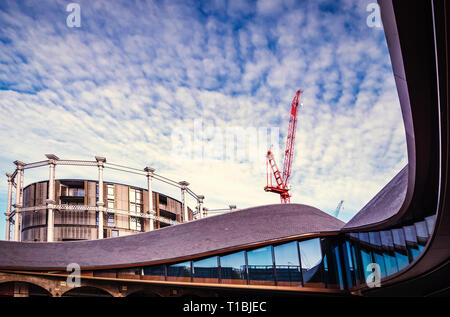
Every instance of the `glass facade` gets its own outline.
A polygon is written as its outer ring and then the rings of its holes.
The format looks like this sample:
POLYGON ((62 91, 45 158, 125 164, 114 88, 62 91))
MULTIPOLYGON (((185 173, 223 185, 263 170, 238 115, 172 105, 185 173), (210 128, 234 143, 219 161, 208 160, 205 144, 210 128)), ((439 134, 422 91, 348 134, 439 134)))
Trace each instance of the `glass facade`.
POLYGON ((300 254, 300 260, 304 286, 311 287, 325 287, 324 278, 324 264, 321 247, 320 241, 319 237, 314 239, 312 239, 299 242, 300 254))
POLYGON ((249 283, 257 285, 275 285, 274 270, 274 260, 272 254, 272 246, 266 246, 261 248, 255 249, 247 252, 248 269, 249 283))
POLYGON ((274 246, 275 269, 276 268, 275 272, 277 279, 277 285, 282 286, 302 286, 301 273, 301 269, 299 261, 299 253, 298 244, 295 240, 291 242, 282 244, 274 246))
POLYGON ((373 263, 377 264, 381 278, 389 276, 398 272, 415 260, 426 244, 430 235, 429 227, 433 228, 432 217, 425 220, 390 230, 359 233, 351 233, 328 237, 297 240, 254 248, 178 263, 161 264, 136 268, 113 270, 94 271, 94 276, 117 278, 205 283, 278 286, 299 288, 304 287, 343 290, 366 284, 368 280, 373 281, 373 263))
POLYGON ((218 257, 211 257, 201 260, 193 261, 193 282, 206 283, 219 283, 219 274, 218 257))
POLYGON ((228 284, 247 284, 246 256, 245 250, 240 252, 234 253, 220 257, 220 266, 221 282, 228 284))
POLYGON ((147 266, 143 268, 143 274, 142 279, 147 280, 165 281, 166 271, 166 265, 154 265, 152 266, 147 266))
POLYGON ((167 280, 170 281, 177 281, 190 282, 191 280, 191 263, 192 262, 188 261, 186 262, 178 263, 170 265, 167 266, 167 280))

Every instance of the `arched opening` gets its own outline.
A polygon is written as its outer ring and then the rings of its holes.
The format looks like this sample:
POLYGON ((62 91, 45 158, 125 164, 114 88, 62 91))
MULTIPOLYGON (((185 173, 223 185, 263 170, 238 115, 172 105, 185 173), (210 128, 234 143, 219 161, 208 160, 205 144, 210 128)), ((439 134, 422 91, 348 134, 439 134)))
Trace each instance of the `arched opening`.
POLYGON ((147 290, 141 290, 132 293, 126 296, 129 297, 160 297, 160 295, 151 291, 147 290))
POLYGON ((113 296, 109 293, 101 289, 93 287, 78 287, 80 288, 75 288, 68 291, 61 296, 63 297, 111 297, 113 296))
POLYGON ((45 289, 37 285, 31 283, 23 282, 8 282, 0 284, 0 297, 11 297, 15 296, 26 297, 49 297, 52 295, 45 289))

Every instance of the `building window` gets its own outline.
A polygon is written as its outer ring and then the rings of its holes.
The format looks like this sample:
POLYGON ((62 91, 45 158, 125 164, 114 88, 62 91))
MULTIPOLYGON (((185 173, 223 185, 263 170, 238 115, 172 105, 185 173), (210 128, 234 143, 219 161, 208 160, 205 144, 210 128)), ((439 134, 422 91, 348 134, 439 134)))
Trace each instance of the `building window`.
POLYGON ((113 200, 114 202, 114 185, 112 184, 108 184, 107 187, 107 199, 109 200, 113 200))
POLYGON ((115 218, 113 213, 107 213, 107 226, 110 227, 114 227, 115 225, 115 218))
POLYGON ((252 250, 247 252, 248 264, 248 268, 249 280, 250 284, 261 285, 275 285, 274 278, 274 270, 272 252, 272 246, 268 246, 252 250))
MULTIPOLYGON (((143 209, 142 200, 142 194, 141 190, 132 188, 129 188, 129 210, 131 215, 135 214, 136 215, 141 214, 143 209)), ((130 216, 130 229, 133 230, 142 231, 142 223, 141 218, 137 217, 130 216)))
POLYGON ((129 191, 129 205, 130 203, 129 209, 131 213, 141 213, 143 209, 142 202, 142 195, 141 190, 132 188, 130 188, 129 191))
POLYGON ((275 246, 274 249, 274 254, 276 266, 276 270, 277 280, 278 286, 301 286, 301 271, 299 262, 299 258, 297 242, 291 242, 275 246))
POLYGON ((220 257, 221 273, 221 282, 227 284, 247 284, 246 264, 245 251, 239 251, 241 252, 234 253, 220 257))
POLYGON ((84 197, 85 194, 84 189, 85 188, 69 188, 68 191, 69 195, 67 196, 78 197, 84 197))
POLYGON ((218 257, 214 256, 203 260, 193 261, 193 278, 194 278, 193 282, 208 283, 218 283, 218 257))
POLYGON ((119 231, 117 230, 112 230, 112 237, 119 237, 119 231))
POLYGON ((166 273, 165 272, 165 265, 163 264, 161 265, 157 265, 144 267, 143 272, 143 279, 146 280, 155 280, 164 281, 166 273))
POLYGON ((167 280, 170 281, 177 281, 190 282, 191 280, 191 263, 192 262, 188 261, 186 262, 178 263, 170 265, 167 268, 167 280))
POLYGON ((320 238, 310 239, 311 240, 300 241, 299 244, 301 259, 302 274, 304 283, 304 286, 311 287, 323 287, 325 286, 323 274, 323 259, 320 242, 320 238))

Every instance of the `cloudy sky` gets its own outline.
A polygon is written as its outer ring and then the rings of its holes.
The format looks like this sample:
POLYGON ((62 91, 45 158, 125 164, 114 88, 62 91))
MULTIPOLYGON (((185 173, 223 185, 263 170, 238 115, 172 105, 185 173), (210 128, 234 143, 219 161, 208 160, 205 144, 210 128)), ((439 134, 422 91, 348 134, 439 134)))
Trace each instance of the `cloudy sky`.
MULTIPOLYGON (((346 222, 369 201, 407 162, 403 124, 383 28, 369 27, 366 22, 368 1, 355 0, 329 1, 262 0, 258 1, 225 0, 211 1, 77 1, 81 9, 81 27, 68 27, 66 7, 71 1, 2 1, 0 5, 0 168, 2 173, 13 172, 15 159, 27 162, 43 160, 46 153, 54 153, 61 158, 92 160, 95 155, 105 156, 109 162, 143 168, 150 164, 160 174, 178 181, 187 180, 195 193, 205 195, 205 205, 213 209, 235 204, 239 208, 280 202, 277 195, 265 192, 264 156, 268 146, 259 140, 256 150, 249 148, 247 157, 240 159, 221 151, 228 127, 250 131, 280 130, 279 137, 269 142, 284 148, 290 103, 297 89, 303 90, 297 133, 292 179, 292 202, 312 205, 332 214, 340 199, 345 201, 340 218, 346 222), (195 156, 194 126, 201 122, 203 156, 195 156), (187 143, 182 156, 179 152, 180 140, 187 143)), ((97 178, 97 169, 57 167, 57 178, 97 178)), ((104 179, 145 186, 145 179, 106 170, 104 179)), ((49 173, 46 169, 25 171, 25 184, 47 178, 49 173)), ((7 182, 5 176, 0 185, 0 207, 6 211, 7 182)), ((180 191, 155 182, 154 188, 180 199, 180 191)), ((4 237, 4 216, 0 220, 0 237, 4 237)))

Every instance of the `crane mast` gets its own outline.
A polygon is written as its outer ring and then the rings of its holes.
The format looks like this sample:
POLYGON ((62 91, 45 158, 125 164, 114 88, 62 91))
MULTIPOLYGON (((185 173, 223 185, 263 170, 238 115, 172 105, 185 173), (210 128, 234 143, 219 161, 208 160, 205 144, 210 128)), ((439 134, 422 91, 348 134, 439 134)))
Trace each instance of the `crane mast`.
POLYGON ((294 153, 294 149, 297 121, 297 113, 300 95, 303 92, 299 89, 293 99, 291 104, 289 125, 283 164, 283 172, 281 173, 278 168, 274 158, 273 153, 269 150, 266 155, 267 159, 267 186, 263 189, 267 192, 273 192, 280 195, 281 203, 290 203, 289 185, 288 185, 291 174, 294 153), (274 177, 276 183, 274 185, 272 181, 274 177))

